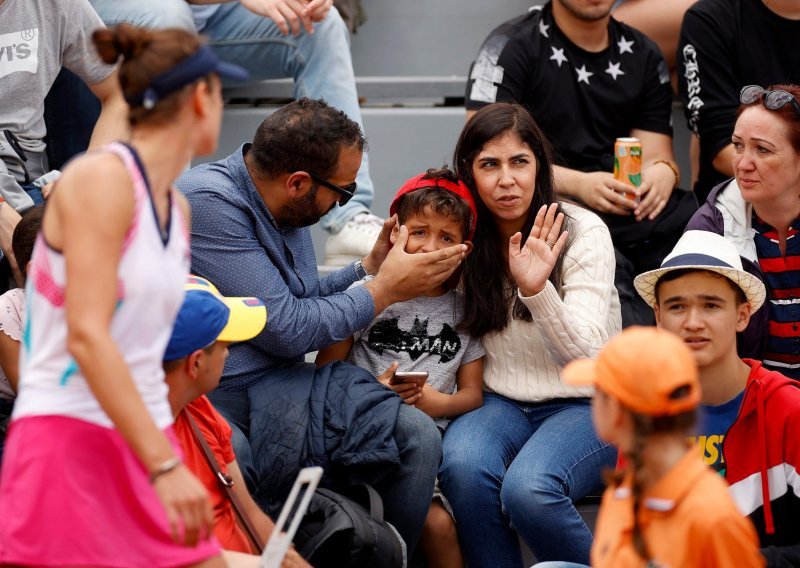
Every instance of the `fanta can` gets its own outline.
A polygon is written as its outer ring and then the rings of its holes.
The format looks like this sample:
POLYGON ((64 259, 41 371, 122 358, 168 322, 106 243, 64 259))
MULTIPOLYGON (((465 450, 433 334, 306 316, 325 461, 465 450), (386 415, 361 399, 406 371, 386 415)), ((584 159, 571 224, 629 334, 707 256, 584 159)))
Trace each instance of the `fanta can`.
MULTIPOLYGON (((616 138, 614 153, 614 178, 633 187, 638 187, 641 183, 642 157, 642 144, 640 139, 631 137, 616 138)), ((628 198, 632 200, 637 200, 636 195, 634 191, 623 194, 628 198)))

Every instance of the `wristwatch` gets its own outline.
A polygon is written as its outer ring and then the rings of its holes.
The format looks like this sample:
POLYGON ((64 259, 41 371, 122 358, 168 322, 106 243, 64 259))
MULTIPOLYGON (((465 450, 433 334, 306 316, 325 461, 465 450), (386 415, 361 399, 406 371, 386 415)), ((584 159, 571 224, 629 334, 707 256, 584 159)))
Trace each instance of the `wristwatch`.
POLYGON ((361 259, 358 259, 354 264, 354 268, 358 279, 361 280, 368 276, 368 272, 365 268, 361 259))

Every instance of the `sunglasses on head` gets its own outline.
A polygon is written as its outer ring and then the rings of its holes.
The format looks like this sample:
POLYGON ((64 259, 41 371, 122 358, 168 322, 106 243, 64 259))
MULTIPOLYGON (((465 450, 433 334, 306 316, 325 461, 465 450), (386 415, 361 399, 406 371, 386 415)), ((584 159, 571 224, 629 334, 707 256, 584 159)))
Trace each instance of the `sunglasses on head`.
POLYGON ((784 90, 767 90, 760 86, 756 85, 744 86, 740 92, 740 102, 743 104, 751 104, 762 100, 764 107, 770 110, 777 110, 789 103, 799 118, 800 116, 800 104, 792 94, 784 90))
POLYGON ((357 182, 353 182, 344 187, 338 186, 322 178, 311 172, 307 172, 312 179, 317 183, 341 195, 338 201, 339 206, 344 206, 353 196, 357 187, 357 182))

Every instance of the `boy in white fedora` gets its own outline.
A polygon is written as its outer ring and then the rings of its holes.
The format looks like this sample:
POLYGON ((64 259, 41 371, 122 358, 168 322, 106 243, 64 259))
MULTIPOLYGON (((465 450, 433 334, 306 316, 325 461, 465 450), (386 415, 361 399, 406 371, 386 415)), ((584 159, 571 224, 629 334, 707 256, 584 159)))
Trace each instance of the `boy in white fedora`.
POLYGON ((800 473, 800 383, 762 367, 760 361, 740 358, 737 352, 737 333, 747 328, 751 315, 766 302, 766 290, 761 280, 745 271, 735 246, 720 235, 703 231, 686 231, 659 269, 640 274, 634 281, 638 294, 653 307, 658 326, 678 335, 691 350, 698 365, 702 393, 700 417, 696 441, 705 461, 723 475, 730 485, 730 492, 740 509, 755 525, 768 566, 800 566, 800 473))

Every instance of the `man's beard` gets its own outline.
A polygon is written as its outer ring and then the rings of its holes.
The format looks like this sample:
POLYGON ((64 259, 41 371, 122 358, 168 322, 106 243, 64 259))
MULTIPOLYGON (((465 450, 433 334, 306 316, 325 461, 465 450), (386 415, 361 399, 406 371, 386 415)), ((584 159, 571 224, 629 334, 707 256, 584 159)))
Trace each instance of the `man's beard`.
POLYGON ((289 227, 296 228, 307 227, 315 224, 337 204, 332 204, 328 211, 322 211, 316 202, 316 198, 318 191, 318 184, 313 184, 308 193, 304 196, 295 200, 291 201, 283 206, 275 217, 276 223, 281 227, 289 227))

